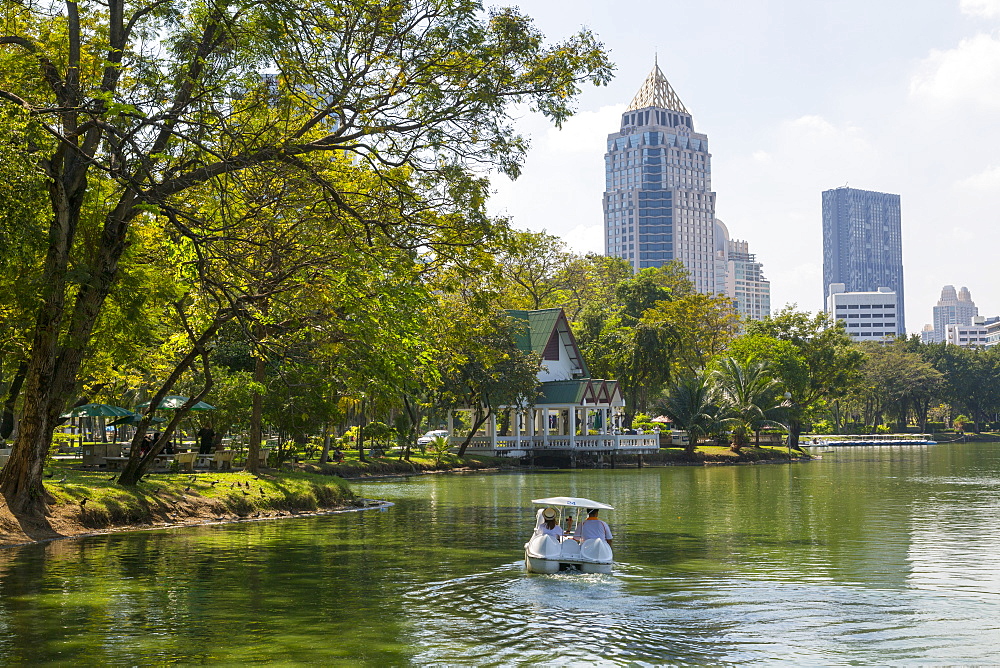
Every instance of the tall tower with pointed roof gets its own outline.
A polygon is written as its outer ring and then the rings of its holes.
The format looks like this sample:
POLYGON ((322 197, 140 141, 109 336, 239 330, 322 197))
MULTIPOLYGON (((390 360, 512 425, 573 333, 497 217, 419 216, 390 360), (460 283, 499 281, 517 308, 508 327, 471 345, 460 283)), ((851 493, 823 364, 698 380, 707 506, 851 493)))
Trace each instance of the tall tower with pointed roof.
POLYGON ((711 159, 705 134, 695 132, 691 115, 658 66, 653 68, 623 114, 620 129, 608 136, 604 201, 605 239, 606 254, 627 259, 635 270, 659 266, 675 259, 680 260, 688 270, 696 289, 703 293, 712 293, 716 287, 714 255, 715 194, 711 189, 711 159))

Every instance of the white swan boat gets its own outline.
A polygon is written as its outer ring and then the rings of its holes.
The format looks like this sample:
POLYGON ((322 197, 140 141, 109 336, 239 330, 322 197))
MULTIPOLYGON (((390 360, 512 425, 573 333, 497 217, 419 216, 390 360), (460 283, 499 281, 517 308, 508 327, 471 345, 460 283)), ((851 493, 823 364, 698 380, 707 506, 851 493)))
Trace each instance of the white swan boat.
MULTIPOLYGON (((576 570, 588 573, 611 573, 613 561, 612 547, 602 538, 581 539, 574 531, 566 531, 566 536, 556 537, 542 533, 541 528, 544 522, 543 515, 544 507, 536 512, 536 525, 533 535, 525 545, 525 564, 528 572, 539 573, 554 573, 566 570, 576 570)), ((554 508, 557 512, 556 520, 558 525, 565 527, 565 520, 570 518, 573 530, 586 518, 586 509, 613 510, 612 506, 585 498, 569 497, 553 497, 533 500, 533 504, 554 508)))

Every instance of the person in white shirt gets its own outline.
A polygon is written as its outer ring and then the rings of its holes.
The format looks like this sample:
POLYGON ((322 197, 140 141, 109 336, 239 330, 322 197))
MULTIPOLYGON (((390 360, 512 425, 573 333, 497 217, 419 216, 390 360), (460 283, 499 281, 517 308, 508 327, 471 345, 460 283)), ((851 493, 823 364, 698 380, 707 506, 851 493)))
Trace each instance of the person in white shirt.
POLYGON ((559 540, 564 534, 564 530, 556 523, 557 513, 554 508, 549 507, 544 509, 542 513, 543 524, 538 528, 542 534, 551 536, 559 540))
POLYGON ((595 538, 601 538, 605 540, 609 546, 612 544, 612 533, 608 524, 598 518, 598 509, 588 509, 588 518, 580 524, 579 530, 579 536, 584 540, 595 538))

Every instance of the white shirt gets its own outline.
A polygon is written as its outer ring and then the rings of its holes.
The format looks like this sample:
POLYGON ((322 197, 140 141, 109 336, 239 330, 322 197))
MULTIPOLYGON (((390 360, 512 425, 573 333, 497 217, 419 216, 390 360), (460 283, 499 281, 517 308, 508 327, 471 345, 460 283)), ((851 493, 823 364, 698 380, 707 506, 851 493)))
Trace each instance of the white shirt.
POLYGON ((541 535, 548 535, 553 537, 558 538, 564 535, 564 531, 561 526, 557 525, 550 529, 543 523, 540 528, 541 535))
POLYGON ((593 538, 601 538, 607 541, 613 538, 612 533, 608 524, 601 520, 596 518, 589 518, 581 523, 579 531, 581 537, 585 540, 593 538))

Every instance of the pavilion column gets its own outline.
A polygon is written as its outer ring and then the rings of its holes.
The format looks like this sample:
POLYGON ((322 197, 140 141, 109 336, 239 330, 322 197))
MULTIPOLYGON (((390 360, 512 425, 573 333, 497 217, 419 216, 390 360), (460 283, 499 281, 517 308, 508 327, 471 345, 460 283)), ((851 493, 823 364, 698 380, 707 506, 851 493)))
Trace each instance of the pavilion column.
POLYGON ((543 436, 543 445, 546 446, 548 445, 549 435, 550 430, 549 427, 549 408, 547 407, 542 410, 543 436))
POLYGON ((568 411, 568 427, 570 446, 575 448, 576 442, 577 407, 571 406, 568 411))
POLYGON ((497 444, 497 429, 496 412, 491 410, 488 426, 488 434, 491 439, 491 447, 496 450, 497 444))
POLYGON ((454 436, 454 414, 453 410, 449 409, 447 417, 447 427, 449 438, 454 436))
POLYGON ((512 409, 511 420, 514 430, 515 445, 518 449, 521 444, 521 427, 522 411, 519 409, 512 409))

